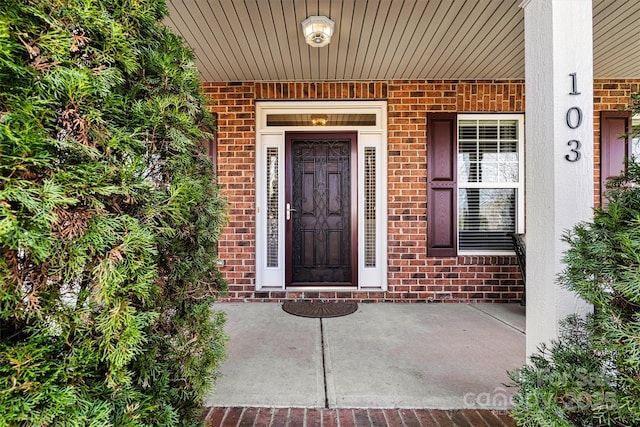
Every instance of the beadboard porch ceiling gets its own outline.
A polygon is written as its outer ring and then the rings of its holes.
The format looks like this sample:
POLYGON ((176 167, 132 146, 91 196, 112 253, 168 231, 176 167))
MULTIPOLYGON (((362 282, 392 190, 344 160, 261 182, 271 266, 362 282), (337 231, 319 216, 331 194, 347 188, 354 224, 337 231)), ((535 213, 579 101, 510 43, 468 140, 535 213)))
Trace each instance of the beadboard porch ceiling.
MULTIPOLYGON (((344 80, 434 79, 524 79, 524 12, 520 7, 521 0, 179 0, 168 0, 169 16, 165 23, 183 36, 195 53, 203 81, 275 81, 344 80), (330 44, 322 48, 309 47, 302 37, 301 22, 311 15, 325 15, 335 21, 335 32, 330 44)), ((640 71, 640 0, 593 0, 594 44, 594 78, 639 78, 640 71)))

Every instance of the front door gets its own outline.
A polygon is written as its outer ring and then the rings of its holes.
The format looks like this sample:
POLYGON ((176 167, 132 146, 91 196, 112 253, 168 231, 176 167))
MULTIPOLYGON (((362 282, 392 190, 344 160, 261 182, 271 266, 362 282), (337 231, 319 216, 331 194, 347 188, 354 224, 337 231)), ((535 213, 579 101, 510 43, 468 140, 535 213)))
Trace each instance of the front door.
POLYGON ((286 231, 286 286, 357 286, 357 245, 356 162, 357 158, 356 133, 310 133, 288 132, 286 136, 286 204, 285 209, 286 231))

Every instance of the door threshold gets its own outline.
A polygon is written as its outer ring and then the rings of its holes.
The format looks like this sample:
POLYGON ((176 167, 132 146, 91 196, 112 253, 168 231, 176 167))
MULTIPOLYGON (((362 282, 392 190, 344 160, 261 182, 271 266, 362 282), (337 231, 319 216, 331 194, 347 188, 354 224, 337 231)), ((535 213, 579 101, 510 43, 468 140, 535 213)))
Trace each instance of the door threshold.
POLYGON ((291 286, 286 288, 285 287, 285 292, 302 292, 306 291, 317 292, 354 292, 359 290, 357 286, 291 286))

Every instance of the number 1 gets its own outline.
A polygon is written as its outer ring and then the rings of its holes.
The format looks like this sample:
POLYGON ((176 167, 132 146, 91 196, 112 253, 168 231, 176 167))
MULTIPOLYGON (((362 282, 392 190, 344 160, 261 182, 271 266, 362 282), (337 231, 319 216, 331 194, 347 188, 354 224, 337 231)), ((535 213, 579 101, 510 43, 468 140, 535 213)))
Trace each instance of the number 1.
POLYGON ((578 95, 581 93, 577 91, 577 73, 575 72, 570 74, 569 74, 572 78, 572 92, 568 93, 571 95, 578 95))

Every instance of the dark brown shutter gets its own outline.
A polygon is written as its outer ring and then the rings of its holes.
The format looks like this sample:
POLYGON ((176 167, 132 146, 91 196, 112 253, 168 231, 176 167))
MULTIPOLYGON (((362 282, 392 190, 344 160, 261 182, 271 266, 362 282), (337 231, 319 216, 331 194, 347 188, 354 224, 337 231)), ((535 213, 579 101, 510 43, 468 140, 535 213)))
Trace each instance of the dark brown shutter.
POLYGON ((600 189, 601 203, 606 201, 601 197, 606 188, 606 181, 612 177, 619 176, 625 169, 625 160, 630 158, 630 150, 625 136, 621 136, 621 134, 627 134, 629 130, 630 112, 620 111, 602 111, 601 115, 600 149, 601 147, 600 164, 600 189))
POLYGON ((457 228, 456 224, 457 192, 456 113, 433 113, 428 115, 427 122, 427 204, 427 238, 428 256, 455 256, 457 251, 457 228))

